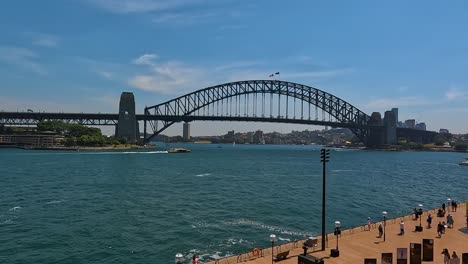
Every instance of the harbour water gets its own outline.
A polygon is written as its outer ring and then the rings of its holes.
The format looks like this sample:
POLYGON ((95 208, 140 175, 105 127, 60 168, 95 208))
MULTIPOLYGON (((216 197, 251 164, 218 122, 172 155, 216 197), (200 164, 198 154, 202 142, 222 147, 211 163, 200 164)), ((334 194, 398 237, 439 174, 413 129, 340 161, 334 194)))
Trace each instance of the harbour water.
MULTIPOLYGON (((156 151, 71 152, 0 149, 0 263, 173 263, 174 255, 179 251, 189 259, 194 252, 200 256, 202 261, 250 250, 254 247, 266 247, 270 245, 269 234, 276 234, 282 242, 319 234, 321 229, 321 187, 322 179, 319 146, 230 145, 172 145, 167 147, 184 147, 192 149, 192 153, 169 154, 156 151)), ((457 165, 467 155, 461 153, 361 151, 337 149, 331 151, 327 172, 327 230, 330 231, 335 220, 340 220, 344 228, 365 224, 369 216, 375 221, 381 220, 381 212, 385 210, 390 218, 409 213, 421 202, 426 209, 437 207, 449 197, 459 201, 468 200, 468 168, 457 165)))

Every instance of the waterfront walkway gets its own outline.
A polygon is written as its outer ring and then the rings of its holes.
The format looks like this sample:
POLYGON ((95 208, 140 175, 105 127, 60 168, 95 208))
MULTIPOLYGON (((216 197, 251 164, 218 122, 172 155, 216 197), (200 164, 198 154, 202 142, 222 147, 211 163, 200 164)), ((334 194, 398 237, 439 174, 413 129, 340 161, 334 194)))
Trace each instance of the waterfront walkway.
MULTIPOLYGON (((339 246, 340 256, 335 258, 330 257, 330 249, 336 248, 336 237, 332 234, 328 234, 328 244, 325 251, 319 251, 321 248, 320 242, 322 238, 318 237, 318 245, 314 250, 310 249, 307 254, 319 258, 324 258, 325 264, 359 264, 364 263, 364 258, 373 258, 377 259, 377 263, 381 264, 381 253, 393 253, 393 263, 396 263, 396 248, 408 248, 408 264, 409 262, 409 251, 410 243, 422 243, 422 239, 434 239, 434 263, 443 263, 443 257, 441 253, 444 248, 448 249, 451 255, 454 250, 461 259, 463 253, 468 253, 468 229, 466 223, 466 214, 465 203, 459 203, 457 212, 446 212, 445 217, 448 213, 452 214, 454 221, 454 228, 445 228, 445 234, 440 238, 437 237, 437 224, 441 221, 446 221, 446 217, 440 218, 436 216, 437 209, 425 211, 422 217, 422 225, 424 228, 422 232, 415 232, 415 226, 419 225, 419 219, 414 221, 412 215, 386 220, 386 240, 384 243, 383 238, 378 238, 378 233, 377 224, 373 224, 370 231, 365 231, 363 226, 345 230, 342 231, 342 235, 339 239, 339 246), (405 224, 405 235, 399 236, 399 224, 402 219, 405 224), (426 220, 429 212, 433 217, 431 229, 426 228, 427 225, 426 220)), ((260 249, 259 256, 253 256, 252 252, 226 258, 215 261, 209 262, 209 264, 231 264, 236 263, 259 264, 270 264, 272 261, 271 248, 260 249)), ((304 241, 299 241, 281 245, 274 247, 274 256, 281 252, 290 250, 288 258, 274 263, 289 264, 297 264, 298 260, 297 256, 303 253, 302 245, 304 241)))

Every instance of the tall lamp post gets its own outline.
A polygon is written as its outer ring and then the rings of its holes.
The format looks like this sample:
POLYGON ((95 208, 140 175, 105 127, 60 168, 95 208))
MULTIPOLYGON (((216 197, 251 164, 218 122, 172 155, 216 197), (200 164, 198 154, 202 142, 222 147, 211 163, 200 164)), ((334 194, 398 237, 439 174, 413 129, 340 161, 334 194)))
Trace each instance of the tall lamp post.
POLYGON ((322 242, 321 240, 322 247, 322 251, 325 251, 325 207, 325 195, 326 187, 325 189, 326 183, 325 177, 326 175, 326 163, 329 162, 329 149, 321 149, 321 160, 323 167, 323 174, 322 181, 323 179, 322 186, 322 242))
POLYGON ((339 236, 341 233, 340 226, 341 228, 341 222, 339 221, 335 221, 335 233, 337 242, 336 245, 336 251, 339 252, 338 241, 339 236))
POLYGON ((382 212, 384 224, 384 243, 386 240, 386 220, 387 212, 385 211, 382 212))
POLYGON ((423 207, 422 209, 423 205, 422 204, 418 204, 419 208, 419 212, 418 212, 420 220, 420 225, 418 226, 422 227, 422 217, 423 207))
POLYGON ((272 234, 270 236, 271 246, 272 262, 272 264, 274 263, 274 253, 273 255, 274 244, 276 241, 277 240, 276 235, 272 234))
POLYGON ((175 256, 175 263, 178 264, 183 264, 184 258, 182 254, 181 253, 177 253, 175 256))

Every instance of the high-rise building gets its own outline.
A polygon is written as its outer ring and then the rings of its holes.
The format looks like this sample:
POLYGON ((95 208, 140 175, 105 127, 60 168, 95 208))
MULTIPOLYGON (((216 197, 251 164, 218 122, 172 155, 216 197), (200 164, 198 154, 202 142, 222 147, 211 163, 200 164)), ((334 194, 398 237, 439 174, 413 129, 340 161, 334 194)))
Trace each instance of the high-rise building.
POLYGON ((395 119, 397 124, 398 124, 399 121, 398 116, 398 108, 392 108, 391 110, 394 114, 395 119))
POLYGON ((449 130, 447 129, 443 129, 442 127, 439 131, 439 133, 442 133, 449 134, 449 130))
POLYGON ((184 123, 183 124, 183 140, 186 141, 190 141, 190 123, 186 122, 184 123))

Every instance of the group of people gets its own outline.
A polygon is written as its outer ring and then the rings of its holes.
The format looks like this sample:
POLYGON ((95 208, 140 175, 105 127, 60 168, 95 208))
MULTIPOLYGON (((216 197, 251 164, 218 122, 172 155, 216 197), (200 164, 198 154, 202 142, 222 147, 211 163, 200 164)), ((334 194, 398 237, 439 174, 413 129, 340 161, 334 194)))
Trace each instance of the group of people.
POLYGON ((460 264, 460 259, 454 250, 451 256, 447 248, 444 248, 441 254, 445 255, 444 256, 444 264, 460 264))
MULTIPOLYGON (((452 215, 450 214, 448 214, 446 218, 447 221, 439 221, 439 225, 438 223, 437 228, 438 238, 442 237, 440 236, 445 233, 445 227, 452 228, 453 228, 454 220, 452 215)), ((428 224, 427 228, 430 229, 431 227, 432 217, 429 213, 427 220, 426 220, 428 224)))

